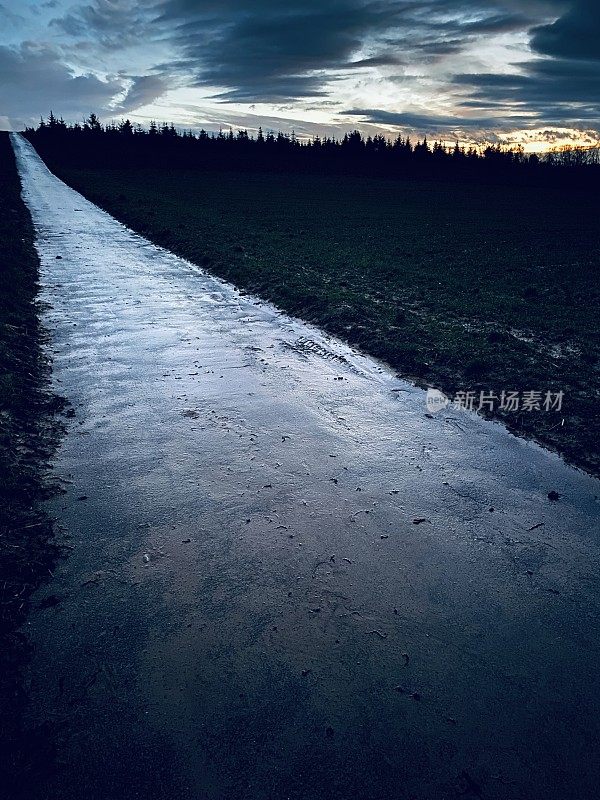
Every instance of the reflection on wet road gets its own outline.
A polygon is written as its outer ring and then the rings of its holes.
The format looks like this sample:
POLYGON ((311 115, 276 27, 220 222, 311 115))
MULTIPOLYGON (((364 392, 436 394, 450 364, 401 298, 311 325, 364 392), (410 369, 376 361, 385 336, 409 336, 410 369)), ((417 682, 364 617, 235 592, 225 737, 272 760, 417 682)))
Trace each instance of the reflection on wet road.
POLYGON ((47 789, 52 798, 230 798, 321 800, 332 798, 591 798, 599 782, 599 484, 537 447, 511 437, 501 426, 449 410, 427 416, 423 393, 349 347, 245 295, 137 236, 52 176, 25 140, 13 136, 24 193, 38 233, 45 323, 51 334, 55 382, 76 410, 54 467, 67 492, 52 503, 69 554, 38 598, 53 595, 52 605, 33 612, 28 629, 34 648, 30 676, 33 722, 50 721, 57 743, 58 774, 47 789))

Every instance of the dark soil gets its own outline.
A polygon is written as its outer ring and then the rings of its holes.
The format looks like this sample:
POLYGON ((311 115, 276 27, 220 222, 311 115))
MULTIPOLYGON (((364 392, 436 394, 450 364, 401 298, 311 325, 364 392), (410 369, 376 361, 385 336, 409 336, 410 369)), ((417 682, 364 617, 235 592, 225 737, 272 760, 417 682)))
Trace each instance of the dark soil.
POLYGON ((2 254, 0 278, 0 757, 0 783, 3 798, 33 798, 33 788, 52 760, 46 744, 44 730, 24 729, 23 716, 27 701, 22 672, 28 657, 27 639, 21 628, 27 615, 33 591, 49 577, 59 551, 54 538, 52 521, 43 510, 42 501, 58 489, 51 477, 50 459, 62 430, 57 415, 64 403, 49 390, 49 363, 42 350, 44 334, 40 326, 36 302, 39 264, 34 245, 34 232, 30 216, 20 196, 21 187, 8 134, 0 131, 0 250, 2 254))

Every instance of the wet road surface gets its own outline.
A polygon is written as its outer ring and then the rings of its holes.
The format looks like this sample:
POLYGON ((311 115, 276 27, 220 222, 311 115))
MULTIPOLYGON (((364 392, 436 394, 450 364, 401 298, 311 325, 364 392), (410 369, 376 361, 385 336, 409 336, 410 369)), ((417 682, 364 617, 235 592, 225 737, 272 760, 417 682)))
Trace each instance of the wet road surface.
POLYGON ((34 649, 29 678, 31 723, 48 722, 56 745, 57 774, 41 789, 48 797, 222 799, 436 798, 595 798, 600 774, 598 759, 600 694, 599 591, 600 484, 534 445, 514 438, 498 425, 450 409, 427 417, 423 394, 369 358, 247 296, 134 234, 54 177, 23 138, 13 137, 26 201, 36 227, 42 271, 43 320, 51 334, 55 385, 76 411, 53 467, 67 491, 50 504, 68 554, 42 592, 27 628, 34 649))

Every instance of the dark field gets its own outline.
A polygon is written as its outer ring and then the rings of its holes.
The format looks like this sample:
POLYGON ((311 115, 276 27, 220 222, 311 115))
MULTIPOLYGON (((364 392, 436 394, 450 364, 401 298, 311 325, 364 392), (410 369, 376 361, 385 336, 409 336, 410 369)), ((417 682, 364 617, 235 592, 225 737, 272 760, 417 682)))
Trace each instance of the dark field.
POLYGON ((514 432, 535 438, 596 475, 600 474, 599 359, 600 352, 598 328, 600 231, 598 197, 548 189, 297 175, 172 171, 160 168, 135 170, 67 169, 51 164, 59 176, 136 231, 241 287, 268 299, 294 315, 310 320, 391 364, 405 377, 446 391, 564 391, 563 411, 495 412, 514 432))

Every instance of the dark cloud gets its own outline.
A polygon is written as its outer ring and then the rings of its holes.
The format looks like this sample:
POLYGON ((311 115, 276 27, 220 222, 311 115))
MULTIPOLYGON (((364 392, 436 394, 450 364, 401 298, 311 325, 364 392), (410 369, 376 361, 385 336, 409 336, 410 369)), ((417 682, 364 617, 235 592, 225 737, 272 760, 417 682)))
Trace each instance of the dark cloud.
POLYGON ((336 74, 353 69, 373 69, 399 63, 428 63, 457 53, 478 38, 528 27, 551 17, 551 9, 564 9, 565 0, 388 0, 192 0, 95 0, 72 8, 67 15, 53 20, 52 27, 73 38, 86 39, 108 49, 125 47, 138 38, 169 43, 175 54, 174 62, 161 68, 175 77, 184 75, 188 84, 216 88, 216 97, 225 101, 282 102, 300 98, 323 97, 336 74))
POLYGON ((477 34, 504 33, 526 29, 532 22, 532 16, 521 13, 498 13, 481 19, 466 23, 460 27, 461 32, 466 35, 473 34, 477 34))
POLYGON ((28 121, 52 109, 66 116, 79 118, 93 110, 106 109, 113 97, 125 89, 123 82, 118 79, 101 80, 92 74, 76 75, 63 63, 61 53, 51 47, 37 45, 31 42, 25 42, 19 47, 0 46, 0 108, 5 109, 13 116, 28 121))
POLYGON ((600 6, 597 0, 570 0, 557 10, 557 19, 546 24, 533 26, 530 31, 532 51, 545 57, 513 65, 515 74, 484 73, 455 75, 453 79, 455 85, 465 87, 467 94, 463 99, 463 108, 527 108, 539 123, 574 127, 586 123, 600 130, 600 6))
POLYGON ((2 21, 6 24, 13 26, 19 26, 25 21, 25 17, 20 14, 15 12, 0 2, 0 21, 2 21))
POLYGON ((541 54, 567 59, 600 60, 600 0, 575 0, 567 11, 552 24, 535 27, 532 32, 531 47, 541 54))
POLYGON ((135 76, 131 77, 131 83, 124 97, 112 110, 117 113, 130 113, 142 107, 151 103, 163 95, 169 88, 165 78, 159 75, 148 75, 144 76, 135 76))
POLYGON ((358 65, 376 67, 394 63, 425 63, 459 52, 476 39, 484 36, 527 28, 548 15, 563 0, 524 0, 519 4, 510 0, 346 0, 289 0, 285 3, 268 0, 256 0, 251 4, 243 0, 164 0, 160 3, 158 20, 173 25, 173 39, 197 85, 223 87, 218 97, 228 100, 280 101, 320 95, 333 73, 358 65), (359 55, 366 45, 372 53, 367 59, 359 55))
POLYGON ((134 0, 94 0, 89 4, 74 6, 67 14, 50 20, 50 26, 72 38, 83 39, 89 38, 96 44, 105 49, 115 49, 129 45, 148 35, 148 25, 155 16, 153 3, 138 2, 134 0))
POLYGON ((461 117, 446 115, 433 115, 409 112, 390 112, 378 109, 354 109, 344 112, 350 116, 360 117, 362 121, 370 123, 391 126, 423 132, 448 134, 457 131, 502 129, 507 128, 511 129, 530 122, 530 118, 525 115, 515 115, 505 119, 491 114, 480 117, 461 117))
POLYGON ((399 56, 391 53, 383 53, 379 55, 348 62, 340 68, 349 70, 356 69, 361 69, 380 66, 398 66, 407 62, 399 56))
MULTIPOLYGON (((322 0, 318 3, 294 1, 284 4, 261 0, 253 5, 250 12, 247 5, 230 0, 218 5, 209 1, 192 3, 181 0, 173 0, 163 5, 163 17, 180 20, 176 33, 176 43, 186 57, 198 85, 225 87, 225 92, 220 96, 232 100, 279 101, 291 98, 316 96, 322 93, 324 81, 322 72, 350 66, 365 39, 392 24, 398 10, 385 3, 366 3, 359 0, 322 0)), ((378 58, 393 58, 389 53, 378 58)))
POLYGON ((423 41, 419 43, 418 47, 420 55, 426 59, 430 57, 438 60, 446 56, 461 52, 464 48, 464 39, 456 39, 447 38, 443 40, 423 41))
POLYGON ((506 108, 525 107, 534 114, 541 124, 551 123, 556 125, 573 126, 586 119, 600 129, 600 71, 596 62, 559 59, 540 59, 520 65, 523 71, 512 75, 490 73, 456 75, 453 80, 455 85, 468 87, 467 101, 471 107, 488 107, 492 104, 506 108))

